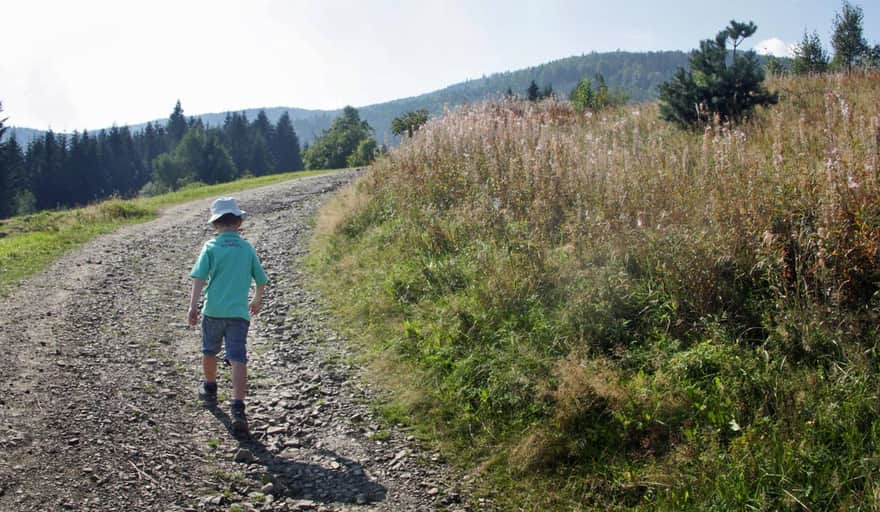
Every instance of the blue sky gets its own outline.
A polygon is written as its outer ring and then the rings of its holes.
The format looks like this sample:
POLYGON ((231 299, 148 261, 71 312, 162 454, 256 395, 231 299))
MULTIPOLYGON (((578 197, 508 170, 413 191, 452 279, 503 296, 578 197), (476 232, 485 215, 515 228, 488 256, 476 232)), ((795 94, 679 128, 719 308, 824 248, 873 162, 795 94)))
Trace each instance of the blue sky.
MULTIPOLYGON (((0 98, 8 124, 61 131, 138 123, 167 116, 179 98, 187 115, 259 107, 338 108, 347 104, 359 106, 420 94, 471 78, 536 65, 550 60, 597 51, 689 50, 724 27, 732 19, 756 22, 759 31, 744 46, 779 54, 801 39, 805 31, 817 31, 829 51, 832 22, 841 2, 812 0, 672 1, 622 0, 612 1, 432 0, 410 1, 376 0, 152 0, 144 3, 115 0, 18 0, 2 7, 4 46, 0 59, 0 98)), ((852 1, 864 11, 864 34, 871 45, 880 43, 880 1, 852 1)))

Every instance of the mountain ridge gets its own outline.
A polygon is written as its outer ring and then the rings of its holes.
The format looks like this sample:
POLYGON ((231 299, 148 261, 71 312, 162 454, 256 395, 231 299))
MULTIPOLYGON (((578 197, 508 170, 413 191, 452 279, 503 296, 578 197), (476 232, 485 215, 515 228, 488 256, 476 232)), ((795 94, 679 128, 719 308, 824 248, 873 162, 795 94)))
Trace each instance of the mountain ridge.
MULTIPOLYGON (((502 95, 508 90, 522 97, 532 79, 541 87, 552 86, 556 94, 565 98, 581 78, 593 79, 600 72, 609 86, 624 92, 632 103, 656 99, 658 85, 670 78, 678 67, 688 65, 689 51, 663 51, 635 52, 617 51, 612 52, 598 52, 566 57, 518 70, 498 72, 480 78, 465 80, 431 92, 358 107, 361 117, 374 128, 377 142, 394 146, 399 140, 390 132, 391 120, 408 111, 424 109, 435 115, 442 112, 444 108, 502 95)), ((208 126, 222 125, 227 113, 243 111, 249 120, 255 119, 259 111, 263 110, 271 122, 275 123, 285 111, 289 114, 301 143, 312 143, 342 111, 342 107, 328 110, 278 106, 198 114, 191 116, 200 119, 208 126)), ((7 137, 15 134, 17 141, 25 147, 34 138, 42 136, 47 131, 11 125, 7 137)), ((166 123, 167 117, 127 126, 133 131, 141 130, 149 123, 166 123)), ((96 134, 101 129, 88 131, 96 134)))

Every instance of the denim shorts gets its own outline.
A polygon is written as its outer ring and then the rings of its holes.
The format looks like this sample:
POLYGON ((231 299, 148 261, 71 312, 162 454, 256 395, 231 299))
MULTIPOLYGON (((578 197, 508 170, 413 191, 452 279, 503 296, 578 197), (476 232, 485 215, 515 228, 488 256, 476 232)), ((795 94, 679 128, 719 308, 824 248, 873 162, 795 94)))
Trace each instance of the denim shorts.
POLYGON ((239 318, 221 318, 204 316, 201 324, 202 338, 202 353, 217 356, 221 348, 221 341, 225 339, 226 351, 225 358, 230 361, 234 361, 247 364, 246 338, 249 327, 249 321, 239 318))

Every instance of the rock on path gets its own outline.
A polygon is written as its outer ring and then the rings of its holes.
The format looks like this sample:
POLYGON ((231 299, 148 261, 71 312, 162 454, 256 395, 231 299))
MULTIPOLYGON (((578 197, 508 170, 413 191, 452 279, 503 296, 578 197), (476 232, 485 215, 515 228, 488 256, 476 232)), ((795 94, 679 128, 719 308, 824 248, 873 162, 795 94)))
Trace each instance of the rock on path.
MULTIPOLYGON (((326 326, 316 298, 305 287, 295 263, 307 250, 310 218, 327 194, 353 178, 353 172, 344 172, 293 181, 237 194, 249 215, 242 231, 258 251, 270 277, 264 311, 252 322, 249 347, 251 380, 248 407, 253 436, 239 440, 229 433, 228 401, 208 410, 195 397, 200 374, 199 334, 184 323, 190 285, 188 272, 202 243, 213 235, 206 221, 210 199, 173 207, 153 222, 124 228, 62 258, 45 271, 29 279, 0 304, 0 344, 7 359, 0 373, 0 511, 87 510, 91 511, 306 510, 389 510, 398 511, 487 509, 488 503, 467 503, 459 486, 460 479, 433 453, 420 448, 403 428, 387 427, 375 417, 368 404, 376 398, 348 361, 345 342, 326 326)), ((221 401, 231 394, 230 373, 222 368, 219 380, 221 401)))

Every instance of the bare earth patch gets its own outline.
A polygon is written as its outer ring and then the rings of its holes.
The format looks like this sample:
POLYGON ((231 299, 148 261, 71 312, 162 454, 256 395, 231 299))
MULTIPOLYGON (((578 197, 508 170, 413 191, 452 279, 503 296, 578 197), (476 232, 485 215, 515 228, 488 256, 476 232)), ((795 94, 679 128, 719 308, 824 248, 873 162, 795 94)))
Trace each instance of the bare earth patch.
POLYGON ((376 397, 348 361, 346 343, 326 326, 316 298, 304 287, 295 263, 307 250, 310 218, 326 195, 351 179, 353 173, 340 173, 289 182, 236 194, 249 214, 242 231, 259 253, 270 276, 265 311, 252 322, 249 347, 251 383, 247 405, 253 435, 247 439, 235 439, 229 430, 230 371, 222 368, 219 380, 221 404, 212 411, 197 400, 196 387, 201 375, 198 331, 186 327, 185 319, 190 283, 188 272, 202 243, 213 235, 206 221, 210 199, 174 207, 151 223, 128 227, 99 239, 68 255, 26 282, 0 304, 0 343, 5 357, 0 376, 0 510, 192 511, 199 510, 469 510, 489 505, 466 503, 458 484, 460 477, 444 465, 437 454, 425 450, 402 428, 383 426, 368 406, 376 397))

